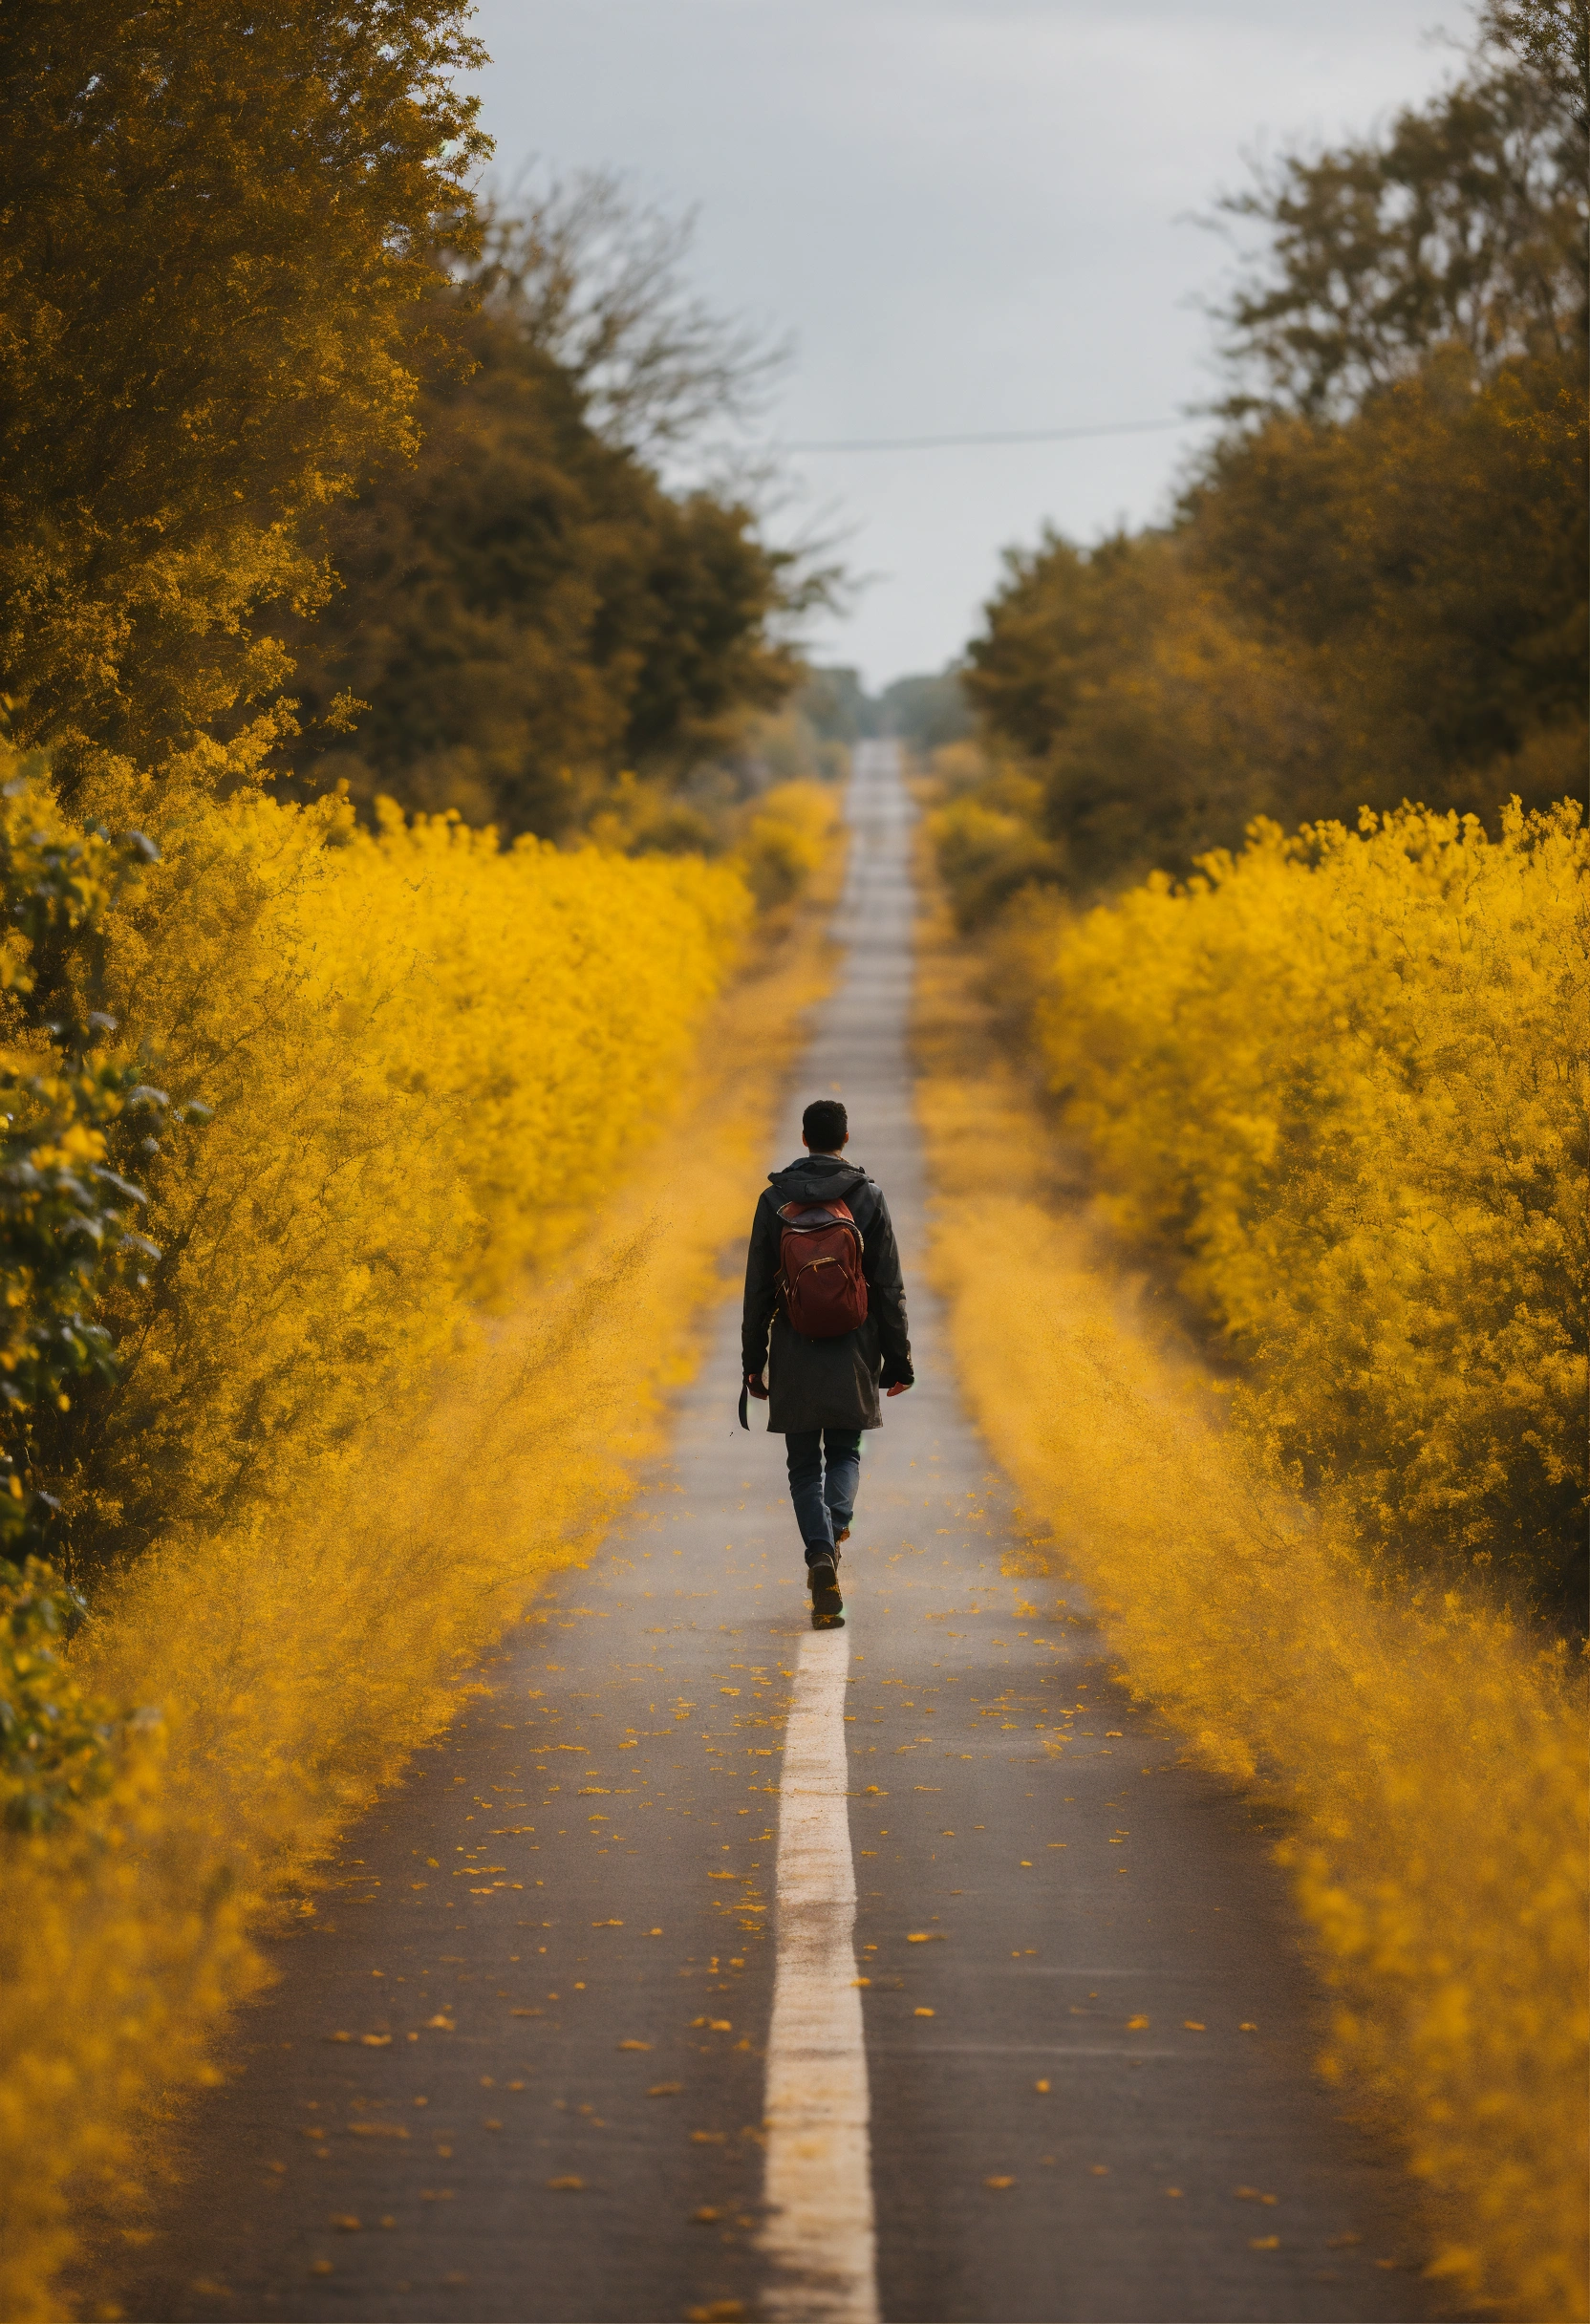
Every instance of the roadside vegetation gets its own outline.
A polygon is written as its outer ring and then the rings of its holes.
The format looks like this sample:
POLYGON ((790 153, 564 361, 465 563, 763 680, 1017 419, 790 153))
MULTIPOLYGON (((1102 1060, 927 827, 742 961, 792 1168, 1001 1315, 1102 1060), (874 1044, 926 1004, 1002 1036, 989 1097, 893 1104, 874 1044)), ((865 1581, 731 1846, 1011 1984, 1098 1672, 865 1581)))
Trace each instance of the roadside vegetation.
POLYGON ((1586 127, 1581 13, 1537 1, 1491 12, 1465 75, 1448 92, 1359 145, 1282 156, 1221 210, 1238 249, 1215 319, 1225 367, 1224 427, 1190 477, 1168 524, 1085 547, 1054 535, 1012 551, 961 674, 978 738, 942 754, 941 856, 963 927, 983 925, 1022 890, 1092 897, 1160 870, 1184 877, 1206 850, 1237 847, 1257 815, 1292 828, 1412 803, 1494 819, 1509 795, 1534 809, 1582 792, 1585 762, 1586 127))
POLYGON ((4 1741, 46 1812, 10 1818, 0 1968, 0 2152, 7 2162, 6 2313, 57 2315, 49 2278, 71 2251, 87 2190, 130 2203, 129 2165, 182 2084, 206 2078, 221 2015, 258 1977, 248 1936, 284 1910, 312 1910, 315 1854, 452 1712, 468 1658, 517 1619, 546 1576, 590 1553, 661 1442, 669 1390, 697 1361, 697 1320, 717 1290, 722 1217, 753 1199, 788 1049, 826 973, 816 920, 734 941, 752 909, 743 883, 723 869, 533 851, 516 859, 434 826, 351 865, 346 893, 326 896, 347 858, 299 863, 220 1001, 252 1000, 256 1037, 235 1057, 195 1153, 151 1183, 148 1227, 172 1264, 116 1339, 119 1378, 83 1416, 88 1455, 60 1496, 89 1616, 63 1652, 77 1613, 56 1567, 8 1589, 7 1694, 22 1714, 4 1741), (419 884, 424 952, 408 916, 378 920, 398 881, 419 884), (523 1141, 546 1141, 545 1160, 515 1199, 523 1141), (577 1133, 609 1102, 618 1118, 586 1152, 577 1133), (349 990, 327 999, 327 927, 349 990), (287 929, 285 973, 262 938, 287 929), (474 948, 498 942, 488 978, 474 948))
POLYGON ((1161 878, 1064 927, 1049 948, 1036 1019, 1038 1050, 1070 1126, 1089 1143, 1120 1225, 1163 1254, 1242 1367, 1234 1413, 1285 1476, 1348 1517, 1376 1572, 1411 1586, 1473 1582, 1517 1617, 1582 1637, 1586 1594, 1584 1474, 1587 1065, 1571 1031, 1590 1014, 1590 850, 1577 806, 1529 815, 1510 808, 1494 842, 1472 823, 1404 809, 1355 834, 1326 824, 1291 842, 1264 828, 1238 856, 1212 855, 1185 887, 1161 878))
POLYGON ((1398 2134, 1431 2200, 1434 2272, 1522 2319, 1584 2315, 1586 1402, 1589 855, 1584 827, 1587 77, 1583 12, 1536 1, 1489 11, 1462 80, 1361 146, 1284 157, 1227 212, 1262 234, 1223 302, 1228 423, 1161 530, 1015 552, 962 674, 977 730, 928 758, 929 832, 960 955, 938 954, 925 982, 923 1117, 946 1197, 987 1222, 989 1263, 939 1249, 961 1357, 990 1441, 1019 1482, 1044 1556, 1093 1592, 1133 1690, 1159 1703, 1213 1766, 1286 1803, 1298 1899, 1340 2003, 1326 2067, 1398 2134), (1033 1325, 1014 1372, 1005 1356, 1017 1283, 1033 1325), (1007 1063, 977 1057, 997 1024, 1007 1063))
POLYGON ((1200 1762, 1253 1798, 1278 1843, 1327 2002, 1319 2065, 1349 2112, 1403 2155, 1429 2206, 1424 2265, 1458 2312, 1514 2315, 1523 2324, 1584 2314, 1586 1693, 1580 1658, 1547 1629, 1512 1617, 1490 1592, 1373 1565, 1348 1506, 1300 1496, 1251 1434, 1229 1425, 1229 1367, 1212 1363, 1190 1316, 1109 1211, 1082 1197, 1085 1153, 1058 1129, 1032 1055, 1012 1054, 984 993, 986 961, 956 939, 946 909, 925 935, 917 1002, 918 1111, 946 1226, 935 1237, 934 1274, 948 1304, 957 1368, 984 1439, 1014 1483, 1029 1541, 1012 1570, 1049 1577, 1076 1611, 1097 1616, 1127 1689, 1156 1709, 1200 1762), (1021 1362, 1011 1360, 1011 1315, 1022 1316, 1021 1362))
POLYGON ((7 1327, 0 1348, 0 2308, 17 2321, 62 2313, 55 2283, 87 2206, 131 2202, 130 2160, 182 2085, 205 2078, 221 2015, 259 1974, 248 1935, 302 1885, 327 1836, 447 1717, 462 1668, 622 1503, 714 1286, 720 1218, 750 1201, 783 1054, 823 974, 823 944, 799 899, 836 869, 835 758, 790 699, 805 676, 786 625, 827 578, 763 541, 755 492, 724 484, 713 435, 745 408, 764 361, 683 288, 680 235, 602 181, 499 210, 472 198, 485 148, 462 81, 482 60, 459 0, 272 11, 91 3, 7 17, 0 38, 13 121, 0 171, 7 314, 0 450, 0 1068, 7 1084, 0 1224, 7 1327), (718 1133, 704 1159, 687 1125, 709 1103, 718 1133))

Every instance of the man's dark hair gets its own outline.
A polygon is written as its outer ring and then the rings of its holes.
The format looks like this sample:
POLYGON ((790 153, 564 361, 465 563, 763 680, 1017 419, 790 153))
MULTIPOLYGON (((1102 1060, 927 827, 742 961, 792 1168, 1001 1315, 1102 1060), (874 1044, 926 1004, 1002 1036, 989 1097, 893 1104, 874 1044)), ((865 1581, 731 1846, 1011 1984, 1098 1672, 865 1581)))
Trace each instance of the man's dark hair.
POLYGON ((808 1147, 817 1151, 832 1151, 840 1149, 848 1134, 848 1117, 845 1106, 838 1100, 827 1098, 814 1101, 806 1108, 803 1116, 803 1136, 808 1147))

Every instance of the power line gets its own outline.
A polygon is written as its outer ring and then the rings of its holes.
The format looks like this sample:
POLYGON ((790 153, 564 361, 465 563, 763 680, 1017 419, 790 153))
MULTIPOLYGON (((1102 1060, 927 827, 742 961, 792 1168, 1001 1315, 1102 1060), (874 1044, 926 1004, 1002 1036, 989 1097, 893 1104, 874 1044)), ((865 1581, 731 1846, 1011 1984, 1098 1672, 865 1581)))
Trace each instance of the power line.
POLYGON ((786 453, 889 451, 963 446, 1041 443, 1168 430, 1187 425, 1185 418, 1179 418, 1048 430, 950 435, 910 438, 863 440, 800 441, 784 443, 778 448, 786 453))

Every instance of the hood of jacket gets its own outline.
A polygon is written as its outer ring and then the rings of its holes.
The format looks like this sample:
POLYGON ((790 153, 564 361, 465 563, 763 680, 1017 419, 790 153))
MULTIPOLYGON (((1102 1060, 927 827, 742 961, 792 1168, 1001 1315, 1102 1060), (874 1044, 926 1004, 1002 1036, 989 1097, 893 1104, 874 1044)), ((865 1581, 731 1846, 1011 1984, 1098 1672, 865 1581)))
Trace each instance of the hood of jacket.
POLYGON ((847 1199, 856 1188, 869 1183, 867 1172, 838 1156, 807 1155, 768 1176, 776 1206, 789 1202, 807 1203, 847 1199))

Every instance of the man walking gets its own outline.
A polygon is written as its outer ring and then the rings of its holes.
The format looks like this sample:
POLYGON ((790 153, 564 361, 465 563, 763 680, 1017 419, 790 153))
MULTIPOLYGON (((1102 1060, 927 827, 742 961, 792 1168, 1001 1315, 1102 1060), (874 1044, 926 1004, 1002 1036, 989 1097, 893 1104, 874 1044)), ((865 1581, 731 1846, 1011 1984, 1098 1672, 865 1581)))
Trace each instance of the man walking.
POLYGON ((768 1431, 785 1434, 791 1497, 805 1547, 814 1627, 839 1626, 844 1616, 836 1571, 840 1546, 849 1537, 859 1481, 862 1431, 881 1426, 880 1388, 892 1398, 913 1385, 903 1282, 895 1239, 884 1194, 865 1172, 843 1157, 849 1134, 846 1107, 835 1099, 820 1099, 806 1107, 802 1122, 807 1156, 774 1173, 759 1200, 750 1236, 743 1303, 741 1423, 745 1424, 745 1394, 769 1403, 768 1431))

